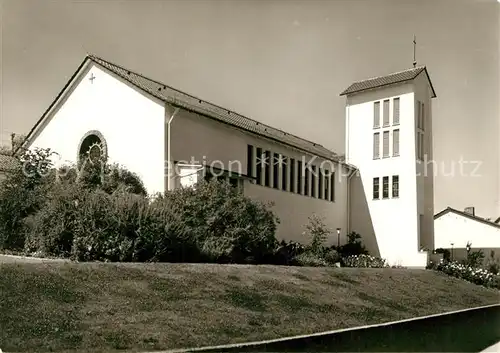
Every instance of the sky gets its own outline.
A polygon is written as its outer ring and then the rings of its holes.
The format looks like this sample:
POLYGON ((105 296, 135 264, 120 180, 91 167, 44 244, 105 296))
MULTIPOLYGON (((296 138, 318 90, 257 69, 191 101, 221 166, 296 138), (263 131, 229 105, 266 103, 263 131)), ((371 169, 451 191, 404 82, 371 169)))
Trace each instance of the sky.
POLYGON ((460 209, 475 205, 477 215, 495 218, 500 215, 500 73, 499 32, 500 4, 494 0, 269 0, 183 0, 92 0, 0 0, 0 130, 4 142, 8 140, 10 132, 27 133, 47 108, 87 54, 91 53, 189 93, 257 120, 317 142, 342 155, 345 149, 345 98, 338 95, 352 82, 410 68, 413 60, 413 34, 417 39, 416 54, 418 65, 426 65, 437 94, 433 102, 433 139, 435 164, 438 170, 434 186, 435 213, 448 206, 460 209))

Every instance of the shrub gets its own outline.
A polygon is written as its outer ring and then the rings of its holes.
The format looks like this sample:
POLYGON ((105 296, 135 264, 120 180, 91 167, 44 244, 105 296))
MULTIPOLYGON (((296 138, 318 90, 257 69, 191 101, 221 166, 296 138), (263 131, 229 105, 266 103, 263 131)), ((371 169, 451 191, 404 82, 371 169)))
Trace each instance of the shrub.
POLYGON ((479 268, 475 268, 456 262, 446 262, 438 265, 436 269, 454 277, 463 279, 476 284, 482 285, 488 287, 496 287, 498 284, 498 276, 486 270, 479 268))
POLYGON ((326 248, 324 252, 323 257, 326 263, 330 265, 333 265, 337 263, 340 263, 342 259, 339 253, 334 249, 330 248, 326 248))
POLYGON ((348 239, 347 244, 339 247, 338 252, 344 257, 352 256, 357 255, 368 255, 368 252, 360 240, 361 239, 361 235, 355 232, 352 232, 347 235, 348 239))
POLYGON ((387 263, 384 259, 364 254, 359 255, 353 255, 343 258, 342 265, 345 267, 374 268, 379 268, 388 267, 387 263))
MULTIPOLYGON (((67 240, 61 238, 70 239, 69 232, 73 226, 69 218, 67 204, 73 202, 60 186, 51 194, 51 190, 60 184, 67 188, 79 187, 91 190, 103 190, 109 194, 120 191, 143 195, 147 194, 141 180, 133 173, 116 165, 108 165, 104 163, 89 163, 84 160, 79 164, 79 169, 75 166, 64 166, 56 170, 51 160, 54 152, 49 149, 42 149, 36 148, 32 150, 25 150, 17 157, 19 162, 15 170, 7 175, 0 188, 0 248, 7 249, 24 249, 29 252, 40 246, 40 250, 53 254, 58 253, 63 256, 68 252, 67 240), (41 234, 50 234, 45 240, 40 239, 40 235, 36 235, 37 230, 41 234), (54 221, 60 222, 53 226, 48 225, 54 221), (29 239, 24 239, 28 233, 29 239), (49 222, 46 226, 42 222, 49 222)), ((84 189, 79 189, 78 193, 83 193, 84 189)))
POLYGON ((432 261, 428 261, 430 262, 426 265, 426 269, 432 269, 430 270, 436 269, 437 269, 437 268, 439 264, 439 263, 432 261))
POLYGON ((310 240, 309 250, 319 256, 321 254, 322 248, 328 236, 331 232, 324 223, 322 218, 314 214, 309 217, 309 223, 305 226, 306 230, 303 233, 303 235, 309 236, 310 240))
POLYGON ((146 196, 147 191, 142 181, 137 174, 134 173, 116 163, 112 164, 104 162, 93 162, 88 158, 80 160, 76 165, 71 165, 63 166, 59 169, 58 174, 59 178, 66 181, 80 184, 84 187, 93 190, 102 190, 109 194, 116 192, 126 192, 146 196))
POLYGON ((26 221, 30 229, 26 244, 26 252, 37 252, 53 256, 68 256, 81 261, 125 261, 212 262, 260 263, 273 255, 276 248, 275 232, 277 219, 267 206, 246 197, 225 183, 214 182, 198 184, 196 189, 179 189, 150 201, 147 197, 117 188, 111 194, 97 185, 93 187, 68 177, 55 185, 49 192, 43 209, 26 221))
POLYGON ((295 257, 295 261, 296 261, 298 265, 302 266, 313 267, 324 267, 328 265, 326 261, 320 256, 317 254, 311 251, 307 251, 303 253, 302 253, 295 257))
POLYGON ((31 223, 26 243, 26 252, 36 252, 46 256, 69 257, 81 261, 163 261, 182 262, 199 258, 199 253, 189 236, 178 226, 182 224, 170 210, 157 207, 150 207, 148 199, 142 196, 126 193, 115 193, 111 195, 101 190, 91 190, 83 188, 80 184, 71 183, 57 185, 50 192, 46 206, 27 222, 31 223))
POLYGON ((46 191, 51 185, 51 179, 46 177, 50 172, 52 165, 50 158, 53 153, 50 149, 36 149, 32 151, 27 150, 17 157, 18 162, 13 170, 7 174, 5 179, 1 182, 0 189, 0 249, 7 249, 16 250, 24 248, 24 238, 26 229, 26 225, 24 219, 36 213, 42 206, 45 202, 46 191))
POLYGON ((485 257, 484 253, 480 250, 478 251, 468 252, 467 255, 467 259, 466 264, 471 267, 480 267, 483 263, 485 257))
POLYGON ((70 185, 66 184, 56 184, 51 190, 47 191, 45 203, 41 209, 35 214, 25 218, 24 222, 26 226, 26 236, 24 246, 25 253, 35 253, 38 255, 46 256, 69 257, 72 249, 75 229, 78 225, 77 206, 84 196, 83 190, 75 185, 70 185))
POLYGON ((451 257, 451 253, 450 250, 441 248, 439 248, 435 250, 435 253, 439 254, 443 254, 443 261, 447 261, 446 262, 450 261, 451 257))
POLYGON ((274 253, 277 243, 275 233, 279 220, 269 208, 273 205, 250 199, 226 182, 213 180, 209 182, 203 181, 197 184, 195 188, 180 188, 168 193, 163 197, 157 198, 153 203, 172 209, 174 213, 178 214, 183 225, 201 249, 205 249, 205 255, 212 259, 217 254, 226 254, 219 259, 225 261, 224 257, 229 256, 232 262, 247 263, 245 262, 260 263, 274 253), (220 250, 215 252, 214 248, 219 246, 220 250), (219 238, 228 238, 223 240, 219 238))
POLYGON ((500 274, 500 264, 498 259, 496 259, 492 256, 491 256, 485 261, 485 265, 484 267, 490 272, 497 275, 500 274))
POLYGON ((300 265, 297 260, 297 257, 306 251, 306 247, 300 243, 291 241, 287 242, 283 240, 277 244, 275 250, 270 258, 266 262, 271 264, 280 265, 290 265, 288 266, 296 265, 300 265))
POLYGON ((200 257, 192 238, 186 233, 178 216, 172 213, 170 209, 150 205, 148 199, 139 195, 123 193, 115 193, 110 195, 102 191, 89 193, 80 211, 81 219, 78 232, 75 237, 72 256, 80 260, 133 261, 141 262, 148 261, 182 262, 191 261, 200 257))

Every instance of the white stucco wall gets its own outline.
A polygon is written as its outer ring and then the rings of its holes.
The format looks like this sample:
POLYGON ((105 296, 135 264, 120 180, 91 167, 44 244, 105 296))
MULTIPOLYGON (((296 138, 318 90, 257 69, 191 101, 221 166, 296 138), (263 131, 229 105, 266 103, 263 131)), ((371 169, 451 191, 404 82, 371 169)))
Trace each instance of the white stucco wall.
MULTIPOLYGON (((425 266, 427 259, 427 255, 419 252, 417 200, 417 190, 415 148, 414 99, 413 88, 411 84, 402 84, 360 93, 348 97, 346 109, 346 160, 359 168, 362 187, 365 195, 370 217, 357 222, 372 222, 374 234, 382 257, 387 259, 392 264, 399 264, 407 266, 425 266), (381 148, 380 159, 373 160, 373 132, 380 132, 380 145, 383 145, 382 129, 373 129, 373 102, 390 98, 391 134, 389 146, 389 158, 383 158, 381 148), (392 100, 395 96, 400 98, 400 154, 397 158, 392 156, 392 100), (383 184, 381 179, 385 176, 389 176, 389 187, 391 196, 393 175, 399 175, 399 198, 382 199, 383 184), (373 177, 380 177, 380 200, 373 200, 373 177)), ((352 222, 352 230, 363 229, 370 229, 369 225, 352 222)), ((381 120, 384 115, 381 110, 381 120)), ((350 211, 356 213, 355 208, 350 211)))
MULTIPOLYGON (((282 154, 288 157, 300 160, 303 155, 310 157, 307 153, 301 152, 281 144, 234 128, 187 111, 181 110, 172 123, 172 135, 171 142, 172 156, 174 160, 192 161, 209 165, 218 160, 213 166, 228 170, 239 171, 243 174, 247 174, 247 148, 248 144, 282 154)), ((282 222, 278 225, 277 238, 282 239, 306 242, 310 240, 303 237, 304 225, 308 223, 308 217, 315 213, 324 218, 325 223, 333 232, 328 242, 337 244, 336 227, 341 228, 341 243, 345 243, 346 239, 345 234, 347 226, 347 194, 347 182, 337 174, 335 193, 335 202, 328 201, 266 187, 245 182, 244 191, 247 196, 262 201, 274 201, 273 209, 282 222)), ((316 159, 314 164, 318 167, 322 163, 323 159, 316 159)))
POLYGON ((82 137, 90 130, 97 130, 101 132, 106 140, 110 162, 118 162, 141 177, 149 193, 164 192, 164 108, 162 104, 154 101, 98 66, 91 64, 76 81, 69 94, 56 108, 35 135, 30 147, 50 148, 58 153, 59 157, 56 163, 76 162, 79 144, 82 137), (96 77, 92 84, 89 78, 92 73, 96 77))
MULTIPOLYGON (((473 250, 496 248, 500 248, 500 226, 491 225, 475 220, 469 218, 453 212, 449 212, 437 218, 434 222, 435 240, 435 247, 449 249, 453 243, 453 247, 462 249, 466 247, 467 243, 470 242, 473 250)), ((489 254, 485 253, 486 257, 489 254)))
MULTIPOLYGON (((419 246, 431 250, 435 249, 434 244, 434 181, 436 173, 439 172, 439 166, 435 165, 433 149, 432 108, 432 92, 424 72, 413 81, 414 95, 416 99, 424 104, 424 162, 417 162, 416 166, 417 172, 417 192, 418 198, 417 205, 418 213, 423 215, 422 229, 419 231, 420 237, 420 241, 419 246)), ((415 106, 414 115, 418 114, 415 106)))

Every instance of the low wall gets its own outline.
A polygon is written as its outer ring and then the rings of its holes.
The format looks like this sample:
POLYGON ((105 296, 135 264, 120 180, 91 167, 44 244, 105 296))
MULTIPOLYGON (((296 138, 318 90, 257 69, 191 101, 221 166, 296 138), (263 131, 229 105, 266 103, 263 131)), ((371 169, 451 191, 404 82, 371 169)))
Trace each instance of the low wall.
POLYGON ((257 343, 173 351, 170 352, 299 352, 330 352, 334 351, 349 352, 439 352, 479 352, 500 341, 500 304, 491 306, 465 310, 446 314, 442 314, 378 325, 329 332, 257 343))

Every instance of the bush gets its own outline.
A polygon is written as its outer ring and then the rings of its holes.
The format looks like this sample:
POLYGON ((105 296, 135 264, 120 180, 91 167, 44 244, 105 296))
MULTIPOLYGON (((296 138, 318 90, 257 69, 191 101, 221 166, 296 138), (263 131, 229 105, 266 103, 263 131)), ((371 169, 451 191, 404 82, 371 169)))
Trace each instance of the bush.
POLYGON ((17 158, 18 162, 14 170, 7 174, 5 179, 0 183, 0 249, 20 250, 24 247, 24 238, 26 230, 25 218, 33 215, 43 206, 47 189, 51 187, 51 179, 46 177, 50 172, 52 165, 50 158, 53 153, 48 149, 37 149, 33 151, 26 151, 17 158))
POLYGON ((500 265, 499 260, 494 258, 494 256, 491 256, 486 260, 485 265, 485 269, 486 269, 490 272, 497 275, 500 274, 500 265))
POLYGON ((315 253, 311 251, 307 251, 303 253, 302 253, 297 256, 296 256, 295 260, 300 266, 315 267, 324 267, 328 265, 327 263, 322 257, 315 253))
POLYGON ((271 264, 280 265, 290 265, 288 266, 296 265, 300 265, 298 261, 297 262, 297 257, 302 254, 306 251, 306 247, 300 243, 291 241, 287 242, 283 240, 277 244, 276 248, 273 254, 267 262, 271 264))
POLYGON ((148 199, 140 195, 117 193, 110 195, 102 190, 91 190, 83 188, 81 184, 61 184, 52 189, 48 197, 48 201, 44 209, 27 221, 31 224, 26 243, 26 252, 35 252, 46 256, 69 257, 81 261, 168 261, 182 262, 200 257, 195 246, 180 228, 175 227, 182 223, 169 210, 156 207, 150 207, 148 199))
POLYGON ((480 267, 483 263, 485 257, 484 253, 480 250, 478 251, 468 252, 467 255, 467 259, 466 264, 471 267, 480 267))
MULTIPOLYGON (((44 234, 52 234, 62 227, 67 233, 70 226, 62 215, 67 213, 65 203, 72 201, 63 197, 58 205, 58 198, 65 192, 60 188, 51 193, 52 189, 60 184, 67 188, 77 185, 85 189, 94 190, 103 190, 108 193, 121 191, 143 195, 147 194, 141 180, 133 173, 116 165, 86 163, 84 159, 79 165, 79 169, 74 166, 65 166, 56 170, 51 160, 54 152, 49 149, 42 149, 36 148, 32 150, 24 150, 17 158, 19 162, 16 168, 2 181, 0 189, 0 249, 18 250, 23 248, 29 251, 40 244, 39 235, 34 235, 37 230, 44 234), (51 222, 58 219, 61 223, 53 228, 41 222, 51 222), (25 237, 28 232, 31 239, 25 241, 25 237), (46 211, 47 203, 52 203, 46 211), (51 216, 46 212, 54 212, 51 216), (36 215, 41 210, 42 214, 36 215)), ((66 255, 68 244, 63 245, 59 243, 63 239, 59 240, 52 244, 50 239, 43 240, 43 251, 52 253, 59 251, 55 249, 60 247, 61 256, 66 255)), ((78 193, 85 191, 81 189, 78 193)))
POLYGON ((443 254, 443 261, 447 262, 450 261, 451 257, 451 252, 447 249, 439 248, 435 250, 435 253, 439 254, 443 254))
POLYGON ((69 257, 72 249, 74 233, 78 225, 77 208, 78 202, 82 201, 84 191, 75 185, 59 184, 54 186, 51 190, 47 191, 43 207, 35 214, 25 218, 24 222, 26 230, 24 248, 25 252, 29 254, 35 253, 39 256, 46 256, 69 257))
POLYGON ((63 166, 59 169, 57 175, 58 179, 72 183, 79 183, 82 187, 94 190, 102 190, 109 194, 116 192, 126 192, 146 196, 147 191, 142 181, 138 175, 115 163, 111 164, 103 162, 92 162, 88 158, 80 160, 77 164, 63 166))
POLYGON ((82 261, 152 261, 185 262, 260 263, 274 254, 277 242, 274 235, 277 219, 266 205, 252 201, 225 183, 214 182, 198 184, 196 189, 180 189, 157 198, 151 202, 147 197, 118 189, 111 193, 98 187, 89 188, 88 184, 77 182, 69 178, 56 184, 49 192, 43 209, 26 221, 30 229, 26 244, 26 252, 39 252, 45 255, 70 257, 82 261))
POLYGON ((361 235, 355 232, 352 232, 347 235, 348 239, 347 244, 339 247, 338 252, 344 257, 359 255, 368 255, 368 252, 360 240, 361 239, 361 235))
POLYGON ((431 270, 437 269, 438 265, 439 265, 439 263, 432 261, 428 261, 430 262, 426 265, 426 269, 430 269, 431 270))
POLYGON ((436 269, 449 275, 454 277, 463 279, 476 284, 482 285, 488 287, 496 287, 498 284, 498 276, 486 270, 479 268, 475 268, 455 262, 446 262, 438 265, 436 269))
POLYGON ((330 248, 326 248, 324 252, 323 257, 327 264, 331 265, 335 265, 337 263, 341 263, 342 259, 339 253, 334 249, 330 248))
POLYGON ((305 226, 306 230, 303 233, 303 235, 308 236, 310 240, 309 250, 318 256, 320 256, 325 242, 329 234, 331 234, 331 230, 327 228, 323 221, 320 217, 315 214, 309 217, 309 223, 305 226))
POLYGON ((342 265, 345 267, 372 268, 381 268, 388 267, 387 263, 384 259, 363 254, 359 255, 353 255, 343 258, 342 265))
POLYGON ((191 235, 200 248, 206 251, 202 253, 215 261, 246 263, 260 263, 274 254, 277 244, 275 233, 279 220, 270 209, 272 204, 264 203, 250 199, 226 182, 213 180, 209 182, 204 181, 197 184, 195 188, 183 188, 177 189, 154 201, 162 207, 171 208, 180 218, 182 224, 191 235), (214 247, 221 248, 215 252, 214 247))

